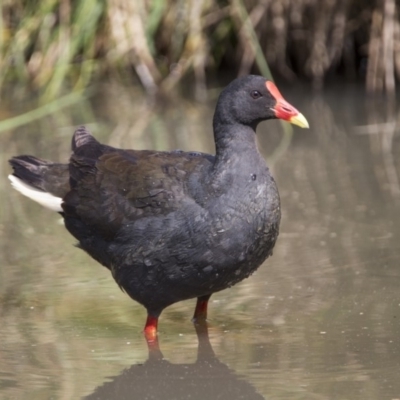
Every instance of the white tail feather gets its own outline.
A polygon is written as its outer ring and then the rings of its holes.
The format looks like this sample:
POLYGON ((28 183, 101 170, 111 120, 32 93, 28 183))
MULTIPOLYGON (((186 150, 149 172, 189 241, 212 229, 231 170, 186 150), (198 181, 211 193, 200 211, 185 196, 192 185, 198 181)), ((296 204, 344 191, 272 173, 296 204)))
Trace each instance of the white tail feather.
POLYGON ((49 193, 35 188, 27 184, 17 177, 13 175, 9 175, 8 178, 9 178, 14 189, 15 189, 27 197, 35 201, 41 205, 49 209, 57 212, 61 212, 63 211, 61 206, 62 202, 62 198, 57 197, 49 193))

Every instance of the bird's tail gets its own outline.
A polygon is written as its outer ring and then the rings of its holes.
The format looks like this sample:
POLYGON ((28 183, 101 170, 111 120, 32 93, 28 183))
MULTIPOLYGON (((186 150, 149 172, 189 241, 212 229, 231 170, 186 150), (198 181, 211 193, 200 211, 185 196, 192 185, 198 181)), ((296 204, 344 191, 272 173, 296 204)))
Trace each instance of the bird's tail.
POLYGON ((63 199, 71 189, 70 185, 77 181, 81 173, 80 168, 74 168, 75 164, 86 167, 93 168, 97 158, 102 154, 103 147, 91 134, 84 126, 80 126, 75 132, 72 139, 72 146, 73 155, 70 160, 71 164, 61 164, 28 155, 23 155, 14 157, 9 160, 14 172, 9 176, 12 185, 15 189, 43 206, 55 211, 59 212, 63 211, 62 205, 63 199))
POLYGON ((54 211, 63 212, 61 205, 62 199, 69 190, 69 180, 68 165, 55 163, 32 156, 28 155, 22 155, 11 158, 9 161, 13 169, 13 173, 9 177, 13 188, 29 198, 54 211))

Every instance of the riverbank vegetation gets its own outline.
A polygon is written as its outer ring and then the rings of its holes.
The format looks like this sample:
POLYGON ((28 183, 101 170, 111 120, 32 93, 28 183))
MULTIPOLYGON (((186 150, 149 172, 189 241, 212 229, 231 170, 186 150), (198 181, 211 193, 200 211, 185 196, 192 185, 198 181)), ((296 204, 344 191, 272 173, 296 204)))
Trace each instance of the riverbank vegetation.
POLYGON ((206 77, 228 72, 234 76, 256 71, 268 76, 270 67, 274 75, 291 82, 297 79, 307 80, 316 88, 320 88, 332 77, 351 80, 362 80, 369 91, 393 94, 400 74, 400 34, 399 7, 394 0, 134 0, 43 0, 39 1, 19 0, 4 0, 1 5, 2 15, 0 22, 0 86, 16 83, 38 89, 47 100, 58 96, 64 87, 77 90, 86 88, 93 81, 105 76, 115 76, 138 81, 150 93, 160 89, 167 93, 185 77, 193 78, 197 99, 205 98, 206 77))

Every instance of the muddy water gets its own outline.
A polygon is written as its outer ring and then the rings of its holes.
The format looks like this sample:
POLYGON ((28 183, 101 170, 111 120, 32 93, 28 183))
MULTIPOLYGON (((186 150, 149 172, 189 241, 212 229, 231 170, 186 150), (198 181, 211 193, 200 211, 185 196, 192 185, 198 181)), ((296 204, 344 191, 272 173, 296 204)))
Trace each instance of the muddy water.
MULTIPOLYGON (((273 256, 251 278, 211 298, 208 339, 203 331, 198 337, 190 321, 195 301, 181 302, 164 311, 160 321, 160 351, 149 354, 141 332, 145 317, 145 311, 120 291, 107 271, 73 246, 74 241, 64 229, 58 216, 27 200, 10 189, 6 177, 9 171, 6 160, 13 154, 29 153, 57 160, 68 159, 70 137, 76 125, 86 123, 104 143, 124 147, 213 151, 210 123, 214 99, 204 106, 185 100, 175 100, 155 111, 141 101, 141 94, 135 90, 109 85, 98 89, 96 96, 22 127, 1 133, 0 186, 1 206, 0 213, 0 398, 17 399, 171 399, 395 399, 400 397, 400 169, 399 110, 381 99, 368 99, 360 89, 346 86, 327 89, 323 95, 314 96, 306 89, 281 88, 286 98, 304 112, 312 129, 283 132, 279 122, 263 123, 258 132, 260 147, 274 173, 280 189, 283 214, 281 233, 273 256)), ((16 99, 2 105, 2 119, 35 107, 35 101, 16 99)))

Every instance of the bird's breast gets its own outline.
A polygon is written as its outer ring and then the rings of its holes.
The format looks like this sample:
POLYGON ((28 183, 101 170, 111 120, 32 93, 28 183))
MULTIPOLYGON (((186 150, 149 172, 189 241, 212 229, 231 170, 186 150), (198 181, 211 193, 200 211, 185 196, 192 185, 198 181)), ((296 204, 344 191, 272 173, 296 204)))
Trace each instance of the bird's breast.
POLYGON ((215 239, 213 241, 217 250, 218 255, 228 263, 234 264, 243 262, 258 264, 268 257, 274 245, 279 231, 280 213, 280 204, 278 192, 274 180, 270 178, 247 184, 240 188, 236 187, 222 195, 214 209, 216 209, 212 224, 211 233, 215 239))

